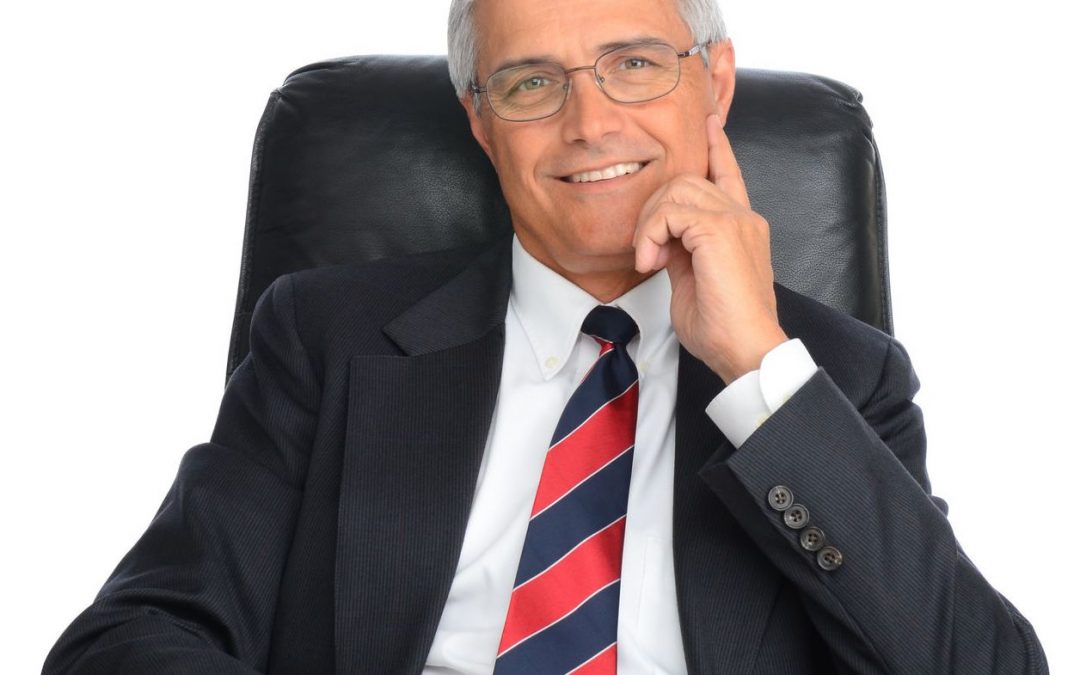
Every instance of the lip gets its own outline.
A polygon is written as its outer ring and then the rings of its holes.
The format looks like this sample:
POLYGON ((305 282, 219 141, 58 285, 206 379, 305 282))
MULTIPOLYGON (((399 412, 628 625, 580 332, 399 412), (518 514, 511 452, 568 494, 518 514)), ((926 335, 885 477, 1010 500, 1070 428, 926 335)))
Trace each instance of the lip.
POLYGON ((620 184, 630 179, 646 170, 652 160, 637 159, 639 160, 618 160, 610 161, 587 168, 579 168, 555 177, 560 183, 576 188, 583 189, 620 184), (622 164, 635 164, 641 164, 641 168, 636 171, 611 178, 585 182, 573 182, 569 178, 576 174, 592 172, 599 172, 605 169, 622 164))

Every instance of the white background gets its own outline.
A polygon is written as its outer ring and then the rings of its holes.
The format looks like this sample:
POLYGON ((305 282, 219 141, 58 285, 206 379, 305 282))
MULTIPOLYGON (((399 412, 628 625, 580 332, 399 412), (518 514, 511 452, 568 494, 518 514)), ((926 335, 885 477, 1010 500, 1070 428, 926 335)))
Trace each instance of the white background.
MULTIPOLYGON (((445 53, 446 0, 398 2, 140 2, 26 3, 0 19, 0 160, 1 442, 0 511, 3 545, 0 555, 0 671, 34 673, 60 632, 86 605, 153 516, 186 449, 207 439, 218 409, 236 289, 252 139, 267 96, 289 71, 319 59, 362 53, 445 53)), ((1078 482, 1076 311, 1077 169, 1076 53, 1068 46, 1073 24, 1050 0, 1022 3, 729 0, 723 5, 740 66, 806 71, 840 79, 863 91, 882 154, 887 184, 896 333, 909 350, 924 386, 917 399, 926 412, 933 491, 949 501, 956 536, 986 577, 1034 622, 1055 672, 1080 672, 1074 642, 1078 482)))

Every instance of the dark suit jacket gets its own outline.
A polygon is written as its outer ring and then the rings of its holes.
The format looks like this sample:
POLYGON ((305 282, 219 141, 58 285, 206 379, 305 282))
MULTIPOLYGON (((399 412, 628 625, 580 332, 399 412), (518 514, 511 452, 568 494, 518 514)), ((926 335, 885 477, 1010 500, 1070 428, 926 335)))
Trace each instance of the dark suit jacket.
MULTIPOLYGON (((499 384, 510 277, 509 239, 482 253, 459 251, 298 272, 278 279, 261 297, 252 323, 251 352, 229 381, 210 442, 194 447, 184 456, 176 481, 146 533, 122 561, 95 601, 65 632, 45 663, 45 673, 416 673, 422 669, 454 575, 499 384)), ((801 338, 820 367, 815 376, 736 451, 703 412, 724 382, 683 349, 678 372, 673 540, 679 610, 686 658, 691 673, 1045 673, 1045 658, 1030 624, 982 578, 954 540, 943 500, 928 495, 922 415, 911 399, 919 385, 901 345, 887 335, 778 285, 778 313, 787 335, 801 338), (826 573, 765 499, 775 485, 786 485, 844 557, 842 567, 826 573)))

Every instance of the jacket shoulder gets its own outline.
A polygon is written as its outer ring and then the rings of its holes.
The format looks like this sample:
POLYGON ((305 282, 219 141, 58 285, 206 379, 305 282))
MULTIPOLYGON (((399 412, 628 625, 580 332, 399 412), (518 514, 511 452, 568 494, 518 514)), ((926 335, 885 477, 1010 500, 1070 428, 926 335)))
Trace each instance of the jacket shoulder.
POLYGON ((405 310, 457 275, 477 257, 482 248, 472 245, 453 249, 383 258, 360 263, 331 265, 298 271, 283 275, 274 284, 285 283, 291 286, 296 314, 296 324, 302 341, 311 348, 329 348, 334 342, 344 338, 350 342, 350 348, 359 353, 398 353, 382 332, 382 327, 405 310))

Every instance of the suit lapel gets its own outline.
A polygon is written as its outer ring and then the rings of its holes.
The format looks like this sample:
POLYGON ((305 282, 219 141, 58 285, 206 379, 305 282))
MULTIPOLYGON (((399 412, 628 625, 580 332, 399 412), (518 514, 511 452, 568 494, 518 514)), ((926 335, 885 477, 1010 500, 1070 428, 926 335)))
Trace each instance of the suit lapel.
POLYGON ((736 450, 705 413, 706 406, 724 387, 723 381, 699 360, 680 347, 677 395, 673 541, 677 598, 687 666, 690 673, 734 673, 751 672, 754 659, 775 595, 779 588, 777 575, 728 510, 697 474, 715 453, 714 461, 723 461, 736 450))
MULTIPOLYGON (((335 644, 338 673, 421 672, 455 573, 499 385, 505 340, 504 321, 510 286, 510 238, 479 257, 459 274, 383 328, 406 356, 355 356, 351 362, 345 455, 343 459, 336 556, 335 644)), ((702 363, 680 347, 677 397, 673 540, 678 607, 688 668, 691 673, 749 672, 779 583, 775 572, 697 474, 715 452, 721 462, 735 450, 704 412, 706 405, 723 387, 723 382, 702 363)))
POLYGON ((509 238, 474 261, 464 271, 388 324, 383 330, 405 352, 405 356, 354 356, 350 365, 348 424, 342 470, 336 557, 335 643, 337 671, 345 673, 419 672, 423 666, 453 580, 497 394, 504 346, 504 320, 510 284, 509 238))

